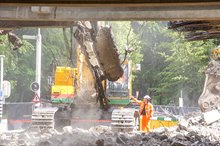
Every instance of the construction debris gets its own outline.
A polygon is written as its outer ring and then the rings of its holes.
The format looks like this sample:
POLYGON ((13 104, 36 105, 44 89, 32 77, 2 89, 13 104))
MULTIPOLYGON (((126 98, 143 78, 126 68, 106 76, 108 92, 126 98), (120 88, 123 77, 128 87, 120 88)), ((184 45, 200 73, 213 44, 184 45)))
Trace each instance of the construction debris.
POLYGON ((210 111, 203 113, 204 119, 205 121, 208 125, 216 121, 220 120, 220 114, 218 110, 214 110, 210 111))
POLYGON ((188 118, 181 119, 179 126, 168 128, 165 127, 157 129, 150 133, 134 132, 125 133, 117 132, 119 133, 112 132, 111 127, 105 126, 99 126, 93 127, 87 130, 83 129, 76 128, 74 129, 70 126, 64 127, 62 132, 58 132, 52 129, 45 131, 27 129, 27 130, 9 132, 4 132, 0 133, 0 142, 1 146, 16 146, 20 145, 25 146, 73 146, 135 146, 200 146, 220 146, 220 121, 207 125, 203 117, 202 113, 192 115, 188 118))
MULTIPOLYGON (((16 50, 22 46, 23 44, 21 40, 18 36, 11 32, 11 30, 0 30, 0 35, 8 35, 8 39, 9 43, 13 50, 16 50)), ((3 42, 4 41, 0 40, 0 44, 3 43, 3 42)))
POLYGON ((203 40, 208 39, 219 38, 220 36, 219 26, 220 22, 219 20, 195 20, 191 21, 170 21, 168 24, 168 28, 179 32, 183 32, 185 34, 185 38, 188 40, 203 40))

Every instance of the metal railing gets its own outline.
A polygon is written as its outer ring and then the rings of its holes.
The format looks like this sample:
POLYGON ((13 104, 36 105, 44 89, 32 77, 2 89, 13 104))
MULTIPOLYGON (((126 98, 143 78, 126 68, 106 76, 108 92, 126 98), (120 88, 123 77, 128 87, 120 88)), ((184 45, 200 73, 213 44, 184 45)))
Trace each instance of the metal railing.
POLYGON ((156 115, 160 115, 172 117, 181 117, 193 112, 200 112, 200 109, 197 107, 187 107, 171 106, 155 105, 154 106, 154 110, 156 115))

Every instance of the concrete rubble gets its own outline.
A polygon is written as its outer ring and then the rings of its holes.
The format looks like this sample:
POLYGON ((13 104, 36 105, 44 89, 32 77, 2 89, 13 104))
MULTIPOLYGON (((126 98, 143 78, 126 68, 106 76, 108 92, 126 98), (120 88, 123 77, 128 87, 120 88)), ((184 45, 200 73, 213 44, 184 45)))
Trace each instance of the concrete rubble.
POLYGON ((155 129, 153 132, 149 133, 134 132, 130 133, 116 133, 112 132, 110 127, 104 126, 99 126, 93 127, 87 130, 77 128, 73 128, 70 126, 64 127, 62 132, 58 132, 52 129, 47 131, 33 130, 30 129, 17 131, 0 132, 0 146, 220 146, 220 121, 217 121, 211 124, 207 125, 203 118, 202 114, 195 114, 187 118, 187 117, 181 120, 179 125, 175 127, 165 128, 166 127, 155 129))

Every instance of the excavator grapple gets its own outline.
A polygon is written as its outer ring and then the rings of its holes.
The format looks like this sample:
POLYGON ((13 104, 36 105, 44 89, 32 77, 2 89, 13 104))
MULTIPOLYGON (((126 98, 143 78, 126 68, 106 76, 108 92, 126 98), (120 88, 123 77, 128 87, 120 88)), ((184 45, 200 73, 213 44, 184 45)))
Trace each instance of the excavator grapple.
POLYGON ((123 70, 120 64, 119 55, 112 36, 111 29, 112 28, 106 27, 102 27, 98 32, 96 38, 95 48, 96 48, 98 59, 99 59, 101 68, 104 73, 106 78, 110 81, 115 81, 119 79, 123 74, 123 70))
POLYGON ((198 102, 201 110, 203 112, 212 111, 210 110, 220 109, 220 65, 219 61, 212 60, 209 64, 208 67, 205 72, 206 76, 203 92, 200 97, 198 102))

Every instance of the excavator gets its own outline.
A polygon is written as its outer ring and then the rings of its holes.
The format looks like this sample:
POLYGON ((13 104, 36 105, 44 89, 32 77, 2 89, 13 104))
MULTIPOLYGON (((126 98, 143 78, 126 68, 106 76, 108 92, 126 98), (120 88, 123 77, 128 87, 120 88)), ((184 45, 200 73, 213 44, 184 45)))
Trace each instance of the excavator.
MULTIPOLYGON (((53 82, 51 84, 51 102, 53 106, 59 109, 55 113, 51 115, 49 122, 45 122, 45 118, 41 117, 42 113, 40 115, 38 110, 42 108, 37 108, 32 116, 32 126, 37 126, 41 128, 52 128, 59 129, 67 125, 71 125, 71 120, 76 119, 91 120, 95 118, 97 120, 111 120, 112 129, 115 131, 132 131, 138 128, 139 118, 138 114, 138 110, 130 105, 130 97, 132 93, 132 73, 131 61, 125 60, 121 65, 123 69, 123 75, 116 81, 110 81, 106 79, 102 81, 102 85, 107 102, 108 107, 104 107, 101 113, 103 117, 100 119, 90 115, 90 110, 98 109, 95 107, 90 108, 91 104, 95 104, 94 99, 91 98, 93 92, 89 92, 94 88, 93 85, 95 81, 92 75, 91 70, 88 69, 88 64, 85 60, 85 56, 77 50, 77 67, 73 68, 64 66, 56 66, 53 78, 53 82), (70 110, 66 109, 62 108, 66 105, 66 108, 69 103, 70 110), (80 115, 76 114, 80 111, 80 115)), ((72 120, 76 122, 78 120, 72 120)))
MULTIPOLYGON (((104 110, 109 110, 109 103, 117 105, 129 104, 129 94, 131 90, 129 85, 129 81, 131 81, 130 74, 130 68, 129 63, 123 66, 120 61, 119 56, 111 31, 110 27, 98 27, 97 23, 86 21, 78 21, 77 26, 74 36, 80 46, 80 49, 83 54, 88 67, 92 74, 95 83, 95 87, 97 95, 97 100, 100 104, 100 108, 104 110), (126 84, 120 84, 121 86, 119 91, 123 91, 123 93, 110 89, 116 89, 117 85, 113 86, 118 83, 128 83, 126 84), (117 97, 113 98, 113 93, 118 93, 117 97), (125 73, 122 67, 122 66, 127 69, 125 73), (118 81, 115 84, 114 81, 118 81)), ((72 112, 74 112, 74 101, 77 94, 77 81, 80 77, 80 69, 60 66, 56 68, 54 79, 54 85, 52 86, 50 103, 48 104, 41 103, 41 105, 33 110, 32 115, 32 128, 57 128, 65 126, 70 125, 71 120, 72 116, 72 112)), ((119 111, 116 110, 112 112, 113 121, 116 121, 114 125, 118 125, 120 120, 117 117, 123 117, 122 120, 120 121, 125 121, 124 118, 128 118, 126 120, 133 122, 130 129, 133 129, 135 125, 133 121, 134 121, 134 114, 135 110, 131 110, 119 111), (123 116, 125 112, 129 117, 123 116)))
MULTIPOLYGON (((132 71, 131 62, 124 58, 124 61, 120 61, 118 53, 111 34, 111 30, 106 27, 102 27, 98 30, 91 22, 79 22, 79 24, 74 35, 80 46, 80 51, 77 49, 77 67, 75 68, 60 66, 56 66, 51 89, 51 106, 42 106, 33 110, 32 117, 32 127, 41 129, 50 128, 58 129, 71 124, 71 120, 76 110, 75 102, 81 97, 80 90, 85 89, 87 84, 91 84, 91 82, 95 84, 96 93, 97 97, 96 101, 98 101, 101 109, 103 110, 104 117, 111 120, 112 129, 115 131, 133 131, 134 129, 138 129, 139 123, 139 119, 138 110, 129 106, 130 102, 130 97, 132 89, 132 71)), ((90 95, 85 95, 88 100, 91 93, 90 95)), ((86 105, 84 110, 89 108, 86 105)))

